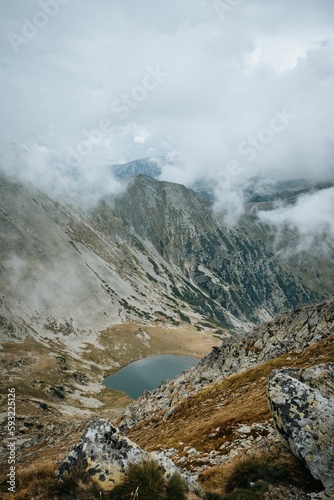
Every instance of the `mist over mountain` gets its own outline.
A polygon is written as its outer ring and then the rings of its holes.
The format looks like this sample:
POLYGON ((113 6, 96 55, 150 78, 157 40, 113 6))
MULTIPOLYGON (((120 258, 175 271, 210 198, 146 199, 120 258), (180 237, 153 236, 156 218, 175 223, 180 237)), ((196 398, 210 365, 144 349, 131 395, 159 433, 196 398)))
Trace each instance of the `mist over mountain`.
POLYGON ((215 212, 210 201, 181 185, 163 182, 141 174, 129 180, 125 193, 100 201, 94 208, 85 209, 54 200, 39 190, 1 178, 1 291, 2 337, 18 338, 36 331, 39 336, 59 335, 67 342, 73 341, 78 334, 81 339, 92 337, 107 326, 125 321, 163 322, 170 321, 175 324, 184 321, 200 326, 206 322, 223 327, 243 327, 271 317, 282 310, 329 297, 333 292, 334 263, 331 239, 321 238, 316 246, 290 254, 283 250, 289 247, 283 241, 299 240, 294 228, 285 228, 277 242, 266 220, 260 221, 256 214, 259 206, 268 219, 276 211, 266 210, 263 203, 249 203, 244 217, 232 228, 225 224, 224 214, 215 212))
MULTIPOLYGON (((0 360, 4 370, 0 379, 0 404, 9 410, 0 413, 0 457, 9 467, 0 477, 0 496, 18 498, 116 498, 134 457, 153 457, 159 452, 161 495, 149 492, 146 498, 273 498, 277 500, 325 499, 334 494, 333 468, 334 278, 334 58, 334 0, 171 0, 163 5, 153 0, 114 2, 107 0, 13 0, 0 2, 0 99, 0 360), (131 394, 107 387, 103 380, 133 362, 148 366, 146 357, 166 355, 171 363, 179 356, 202 359, 194 369, 162 384, 130 407, 131 394), (181 478, 187 477, 193 489, 186 494, 181 478), (243 483, 230 479, 245 472, 243 483), (124 436, 113 426, 120 424, 128 436, 124 436)), ((123 498, 142 497, 147 480, 132 485, 123 498)), ((153 361, 159 378, 160 358, 153 361)))

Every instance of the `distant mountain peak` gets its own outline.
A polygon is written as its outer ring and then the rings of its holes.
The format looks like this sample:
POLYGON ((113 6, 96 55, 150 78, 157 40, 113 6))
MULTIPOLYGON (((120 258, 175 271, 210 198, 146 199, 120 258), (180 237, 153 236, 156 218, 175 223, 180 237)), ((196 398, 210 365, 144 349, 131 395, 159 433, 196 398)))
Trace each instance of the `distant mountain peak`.
POLYGON ((154 178, 158 178, 162 171, 161 165, 167 162, 165 157, 156 158, 152 157, 142 159, 134 160, 130 162, 123 164, 113 165, 111 168, 113 173, 115 177, 121 180, 129 179, 138 175, 143 174, 154 178))

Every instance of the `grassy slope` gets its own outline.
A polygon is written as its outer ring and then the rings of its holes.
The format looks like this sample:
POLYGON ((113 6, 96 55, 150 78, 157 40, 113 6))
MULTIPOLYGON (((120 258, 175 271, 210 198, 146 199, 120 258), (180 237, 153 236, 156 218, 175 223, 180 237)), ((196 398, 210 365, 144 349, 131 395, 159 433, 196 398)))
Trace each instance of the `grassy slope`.
MULTIPOLYGON (((132 401, 124 394, 107 388, 102 385, 103 378, 123 366, 140 357, 168 353, 184 355, 191 355, 201 358, 210 352, 212 345, 215 341, 210 331, 199 332, 193 327, 187 324, 177 328, 159 327, 142 327, 151 337, 149 345, 145 345, 134 334, 140 324, 115 325, 100 334, 98 346, 87 343, 82 345, 80 357, 71 353, 67 347, 57 342, 48 341, 48 345, 44 345, 31 337, 27 337, 23 342, 4 342, 0 351, 0 359, 4 369, 0 382, 0 401, 4 408, 7 403, 7 392, 9 387, 16 387, 16 410, 17 436, 21 443, 33 439, 29 446, 19 451, 19 460, 22 465, 44 458, 55 463, 65 456, 78 439, 88 419, 95 415, 113 419, 132 401)), ((1 414, 0 438, 5 438, 6 424, 6 413, 1 414)))
MULTIPOLYGON (((329 337, 307 348, 301 353, 289 353, 269 361, 259 366, 241 372, 214 383, 195 395, 183 401, 172 415, 165 422, 160 415, 139 423, 128 432, 128 436, 144 448, 151 450, 156 450, 160 448, 173 448, 177 450, 172 459, 176 460, 183 457, 188 459, 181 464, 191 469, 198 464, 205 453, 215 450, 221 455, 227 454, 233 448, 235 440, 240 439, 240 435, 236 432, 237 424, 243 424, 264 423, 269 421, 271 417, 267 403, 265 391, 267 377, 272 370, 287 367, 306 368, 317 364, 334 361, 334 334, 329 337), (201 452, 196 458, 190 459, 184 449, 188 446, 201 452), (228 446, 220 451, 220 447, 229 441, 228 446), (210 434, 217 434, 210 439, 210 434), (219 427, 219 432, 214 431, 219 427)), ((210 468, 202 476, 203 486, 207 483, 206 476, 214 484, 216 479, 220 481, 226 467, 230 467, 226 464, 219 467, 210 468)))

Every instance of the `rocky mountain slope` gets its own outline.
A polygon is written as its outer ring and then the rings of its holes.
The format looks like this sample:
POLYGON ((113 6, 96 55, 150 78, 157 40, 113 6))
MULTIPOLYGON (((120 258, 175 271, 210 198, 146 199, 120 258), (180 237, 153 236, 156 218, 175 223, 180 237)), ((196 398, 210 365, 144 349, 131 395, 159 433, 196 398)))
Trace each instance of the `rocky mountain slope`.
MULTIPOLYGON (((167 308, 170 270, 168 264, 164 263, 166 269, 155 279, 155 265, 161 259, 151 246, 144 245, 139 237, 128 230, 105 202, 92 214, 55 202, 39 191, 2 180, 0 186, 0 204, 1 242, 0 246, 1 318, 1 339, 18 339, 31 334, 54 339, 59 337, 73 348, 77 338, 93 339, 95 334, 108 326, 131 319, 157 319, 169 315, 167 308)), ((179 318, 178 311, 172 313, 173 318, 179 318)))
MULTIPOLYGON (((273 321, 254 329, 246 336, 226 340, 195 367, 171 381, 164 382, 158 389, 146 393, 137 401, 128 407, 117 425, 133 440, 147 450, 163 450, 180 466, 200 475, 202 486, 216 484, 230 464, 249 454, 284 453, 285 445, 278 433, 266 397, 271 396, 273 406, 281 416, 276 418, 276 424, 282 428, 288 440, 292 423, 295 429, 290 441, 292 451, 294 438, 299 451, 296 455, 308 462, 307 453, 311 454, 315 470, 321 470, 326 484, 331 485, 331 454, 329 442, 333 439, 332 418, 324 417, 333 401, 334 384, 332 377, 334 354, 334 300, 313 306, 306 306, 278 317, 273 321), (279 376, 283 381, 285 373, 311 386, 302 393, 296 381, 296 390, 289 381, 283 383, 278 393, 279 376), (324 457, 315 444, 310 452, 302 436, 309 431, 308 442, 319 443, 319 438, 328 444, 321 449, 327 450, 324 457), (320 393, 315 399, 324 402, 316 415, 312 418, 312 401, 304 395, 320 393), (301 394, 291 399, 288 391, 301 394), (272 372, 271 385, 267 389, 268 377, 272 372), (286 420, 288 410, 294 417, 286 420), (312 423, 308 426, 306 421, 309 417, 312 423), (315 426, 316 418, 320 424, 315 426)), ((306 494, 300 498, 310 498, 306 494)))
POLYGON ((110 482, 122 465, 119 461, 119 447, 114 438, 119 433, 115 426, 121 429, 120 439, 125 448, 138 450, 139 454, 154 456, 168 464, 170 459, 183 471, 187 472, 204 490, 217 498, 223 498, 230 486, 228 482, 232 473, 248 460, 252 469, 250 482, 261 479, 263 488, 256 498, 271 499, 290 499, 331 498, 333 488, 331 459, 332 417, 329 409, 333 404, 334 384, 332 379, 334 356, 334 301, 330 300, 313 306, 305 306, 279 316, 275 320, 257 327, 250 332, 226 339, 196 366, 175 379, 144 395, 119 415, 111 408, 95 413, 111 422, 96 420, 88 423, 78 416, 71 422, 53 425, 53 429, 39 428, 33 438, 19 449, 22 468, 33 463, 32 476, 47 461, 54 472, 59 466, 62 471, 69 459, 73 461, 87 439, 94 455, 87 461, 102 485, 110 482), (291 451, 304 461, 319 482, 314 481, 291 455, 291 451), (99 426, 111 428, 111 434, 98 432, 99 426), (101 453, 106 445, 108 451, 105 464, 101 453), (308 492, 320 492, 324 485, 327 491, 310 497, 308 492), (269 464, 276 468, 271 478, 269 464), (255 473, 254 468, 261 458, 261 464, 255 473), (110 459, 114 457, 117 462, 111 466, 110 459))
POLYGON ((206 313, 211 318, 224 324, 233 323, 233 316, 244 321, 253 321, 274 316, 278 312, 298 305, 304 302, 315 302, 318 298, 332 295, 333 260, 319 248, 299 256, 289 257, 275 253, 273 239, 267 227, 259 222, 254 214, 254 205, 234 229, 225 226, 223 215, 214 213, 210 204, 190 190, 180 185, 161 182, 140 175, 128 186, 127 195, 117 200, 114 210, 126 225, 134 229, 135 233, 152 244, 157 252, 178 271, 183 271, 183 285, 173 287, 173 293, 200 313, 206 313), (319 274, 318 279, 314 279, 315 268, 319 274))
MULTIPOLYGON (((239 425, 259 425, 251 431, 267 446, 269 441, 261 438, 279 439, 269 417, 264 391, 266 377, 272 369, 289 363, 304 367, 309 359, 324 363, 331 355, 325 332, 331 331, 332 307, 323 303, 318 310, 299 305, 333 296, 334 263, 332 247, 323 248, 322 242, 301 255, 278 253, 268 227, 258 221, 253 203, 239 224, 232 229, 225 225, 223 214, 214 213, 209 201, 181 185, 158 181, 141 174, 131 180, 123 194, 115 198, 101 200, 97 206, 85 208, 54 200, 32 187, 0 178, 0 357, 5 369, 0 385, 1 403, 5 403, 8 386, 21 388, 17 395, 18 450, 24 464, 46 451, 51 461, 56 462, 83 430, 87 419, 94 415, 116 419, 130 399, 101 386, 103 377, 120 367, 142 356, 167 353, 202 356, 209 352, 213 344, 225 340, 200 365, 200 371, 163 386, 153 397, 145 395, 142 415, 135 407, 128 409, 121 423, 143 447, 157 447, 155 428, 165 434, 163 448, 178 462, 198 473, 206 466, 221 465, 221 455, 232 456, 237 446, 251 446, 250 433, 237 432, 239 425), (250 332, 252 325, 294 306, 300 306, 300 318, 287 314, 272 324, 258 327, 250 332), (244 416, 234 394, 239 394, 245 409, 251 406, 250 395, 261 400, 251 423, 244 416), (243 374, 231 381, 224 377, 247 367, 254 371, 249 375, 252 381, 245 384, 243 374), (220 433, 218 420, 231 419, 231 410, 236 416, 224 435, 220 433), (199 441, 190 433, 182 436, 182 425, 198 430, 199 441), (211 445, 209 434, 219 436, 219 450, 211 445), (146 332, 144 342, 138 331, 139 326, 146 332), (204 407, 200 415, 193 409, 204 407), (217 384, 211 391, 210 382, 217 384)), ((285 233, 284 237, 293 241, 294 233, 285 233)), ((1 425, 7 420, 3 412, 0 416, 1 425)))
MULTIPOLYGON (((129 407, 120 425, 125 429, 129 428, 140 421, 152 416, 155 412, 164 412, 166 420, 175 411, 179 402, 185 398, 200 391, 212 383, 248 368, 260 365, 272 359, 280 357, 293 352, 296 356, 334 333, 334 301, 332 300, 314 305, 305 306, 276 317, 274 321, 256 327, 249 332, 237 335, 226 337, 220 346, 214 347, 209 355, 202 359, 200 363, 169 382, 164 383, 158 388, 143 395, 139 400, 129 407)), ((319 352, 319 361, 323 354, 319 352)))
POLYGON ((1 285, 0 320, 2 339, 17 339, 29 334, 47 338, 59 338, 73 346, 79 338, 94 338, 99 331, 113 324, 126 321, 178 323, 184 321, 203 328, 207 322, 223 327, 242 326, 270 317, 282 310, 330 296, 333 287, 334 267, 330 247, 326 254, 315 249, 301 256, 287 258, 276 253, 267 227, 259 223, 251 210, 233 230, 225 226, 223 216, 213 212, 210 203, 183 186, 159 181, 140 175, 131 181, 125 193, 115 199, 104 200, 94 209, 84 210, 57 202, 35 189, 0 179, 0 281, 1 285))

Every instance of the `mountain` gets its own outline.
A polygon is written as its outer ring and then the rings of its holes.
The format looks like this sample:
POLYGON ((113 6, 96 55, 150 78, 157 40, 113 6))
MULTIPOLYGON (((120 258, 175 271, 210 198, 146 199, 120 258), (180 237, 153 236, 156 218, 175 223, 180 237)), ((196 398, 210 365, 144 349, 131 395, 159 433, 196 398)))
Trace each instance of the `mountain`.
POLYGON ((93 340, 95 334, 111 325, 133 319, 140 321, 170 321, 176 324, 180 319, 181 306, 197 323, 202 317, 173 295, 172 286, 183 282, 182 272, 173 268, 154 248, 151 242, 144 240, 118 216, 113 206, 117 202, 110 200, 101 202, 97 208, 91 211, 75 208, 65 203, 61 205, 38 190, 8 181, 2 177, 0 184, 0 273, 1 295, 0 306, 2 339, 19 339, 29 334, 52 338, 58 337, 72 345, 76 338, 93 340))
MULTIPOLYGON (((232 463, 246 451, 283 453, 283 446, 272 422, 265 394, 267 379, 273 369, 287 368, 302 370, 333 361, 333 307, 334 249, 329 240, 316 242, 306 252, 282 252, 288 242, 290 247, 297 238, 293 229, 286 229, 280 240, 256 217, 257 201, 247 205, 245 216, 232 228, 226 225, 223 214, 213 212, 211 201, 180 184, 162 182, 141 173, 130 179, 122 196, 104 198, 94 207, 85 208, 58 201, 33 187, 0 178, 0 359, 5 371, 0 383, 0 402, 7 404, 8 387, 16 387, 17 431, 17 449, 24 467, 31 463, 36 470, 47 458, 53 469, 77 442, 91 416, 116 420, 134 441, 149 451, 160 448, 180 466, 199 476, 201 484, 211 490, 232 463), (146 395, 136 404, 124 409, 130 400, 125 394, 105 388, 101 382, 105 376, 140 357, 166 353, 182 354, 205 358, 192 370, 146 395)), ((6 417, 4 412, 0 419, 0 437, 5 439, 6 417)), ((274 383, 290 376, 289 372, 272 379, 274 383)), ((7 455, 5 447, 0 453, 2 459, 7 455)), ((261 202, 261 209, 271 206, 261 202)))
POLYGON ((162 170, 160 165, 164 165, 168 163, 166 157, 152 158, 147 158, 136 160, 123 164, 116 165, 112 165, 111 170, 115 177, 121 180, 129 179, 138 175, 143 174, 151 177, 156 179, 160 175, 162 170))
MULTIPOLYGON (((30 334, 51 338, 59 337, 70 344, 76 338, 94 338, 97 333, 111 325, 128 321, 178 324, 183 321, 201 328, 214 325, 222 328, 243 327, 271 317, 285 309, 327 298, 333 293, 333 246, 323 250, 316 249, 289 257, 276 252, 269 228, 259 222, 251 209, 232 230, 225 225, 223 216, 213 212, 210 202, 181 185, 159 181, 140 174, 130 182, 125 193, 115 198, 102 200, 96 208, 85 210, 55 201, 36 189, 0 179, 0 280, 2 292, 0 302, 1 335, 3 339, 18 339, 30 334)), ((291 240, 293 236, 287 233, 284 237, 291 240)))
MULTIPOLYGON (((204 313, 202 301, 203 293, 205 298, 205 308, 210 317, 224 324, 234 320, 229 315, 244 321, 256 321, 260 318, 273 315, 284 309, 293 307, 303 302, 313 302, 320 298, 330 297, 332 293, 332 283, 326 278, 333 275, 333 264, 327 253, 314 249, 302 255, 290 257, 276 253, 272 235, 266 225, 260 224, 254 214, 254 204, 235 228, 231 229, 225 225, 223 215, 213 213, 211 204, 192 191, 180 185, 157 181, 140 175, 128 186, 127 195, 117 200, 114 210, 126 225, 134 229, 135 233, 145 240, 150 242, 158 253, 177 270, 183 273, 183 288, 173 287, 174 294, 180 297, 199 312, 204 313), (314 268, 319 272, 319 281, 314 278, 314 268)), ((292 239, 293 234, 286 233, 284 237, 292 239)), ((329 255, 334 248, 329 248, 329 255)))
MULTIPOLYGON (((278 201, 282 201, 291 202, 301 195, 314 192, 334 186, 332 182, 312 182, 309 180, 301 178, 300 179, 282 180, 264 179, 260 177, 253 177, 243 186, 244 198, 246 203, 264 203, 278 201)), ((142 174, 157 179, 160 177, 163 171, 167 171, 169 166, 175 165, 174 159, 167 156, 151 157, 135 160, 124 164, 111 166, 111 171, 115 177, 123 181, 128 180, 138 175, 142 174)), ((206 200, 213 202, 215 198, 216 178, 208 179, 202 178, 187 186, 206 200)))

